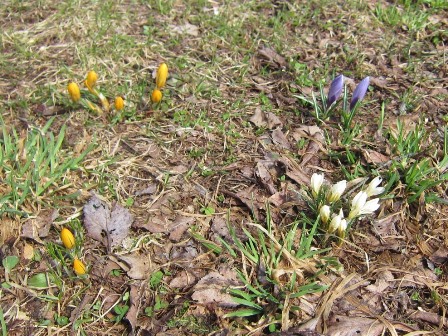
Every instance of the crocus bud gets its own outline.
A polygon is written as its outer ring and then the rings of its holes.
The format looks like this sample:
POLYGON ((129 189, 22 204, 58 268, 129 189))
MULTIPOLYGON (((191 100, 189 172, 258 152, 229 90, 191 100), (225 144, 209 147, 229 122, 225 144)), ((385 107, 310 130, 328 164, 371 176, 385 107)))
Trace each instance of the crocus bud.
POLYGON ((168 68, 166 64, 164 63, 162 63, 159 67, 157 71, 156 78, 156 85, 158 89, 160 89, 165 86, 166 81, 168 76, 168 68))
POLYGON ((333 185, 330 190, 328 195, 327 196, 327 200, 329 203, 333 203, 339 200, 345 190, 347 182, 345 181, 347 180, 343 180, 333 185))
POLYGON ((357 103, 363 99, 367 91, 369 84, 369 77, 366 77, 358 84, 354 91, 352 99, 350 103, 350 110, 353 110, 357 103))
POLYGON ((333 217, 329 225, 328 230, 329 233, 338 232, 339 234, 339 231, 345 231, 345 230, 347 226, 346 220, 343 217, 343 215, 342 210, 339 214, 333 217))
POLYGON ((320 209, 319 211, 320 217, 323 223, 326 224, 327 224, 330 217, 330 207, 327 205, 323 205, 320 209))
POLYGON ((161 101, 162 99, 162 92, 160 90, 156 89, 154 89, 151 95, 151 100, 153 103, 157 103, 161 101))
POLYGON ((122 97, 118 96, 115 99, 114 103, 115 107, 116 110, 119 111, 123 109, 124 107, 124 101, 122 97))
POLYGON ((365 191, 368 197, 375 196, 380 194, 384 192, 385 188, 383 187, 378 187, 378 186, 382 181, 381 177, 377 176, 370 182, 366 190, 365 191))
POLYGON ((82 275, 86 273, 86 268, 84 264, 77 258, 75 258, 73 262, 73 268, 74 270, 77 275, 82 275))
POLYGON ((72 82, 70 84, 69 82, 67 89, 71 98, 73 102, 77 102, 80 100, 81 96, 79 87, 76 83, 72 82))
POLYGON ((311 188, 312 194, 314 198, 317 198, 318 195, 324 180, 324 176, 325 175, 321 174, 314 173, 311 178, 311 188))
POLYGON ((340 96, 342 92, 343 86, 344 76, 342 75, 338 75, 332 82, 329 89, 327 101, 327 106, 331 106, 340 96))
POLYGON ((88 72, 87 77, 84 83, 90 92, 95 93, 93 89, 97 81, 98 77, 97 73, 93 70, 88 72))
POLYGON ((61 239, 64 246, 69 249, 73 248, 75 245, 75 238, 71 231, 69 229, 65 228, 63 228, 60 234, 61 239))

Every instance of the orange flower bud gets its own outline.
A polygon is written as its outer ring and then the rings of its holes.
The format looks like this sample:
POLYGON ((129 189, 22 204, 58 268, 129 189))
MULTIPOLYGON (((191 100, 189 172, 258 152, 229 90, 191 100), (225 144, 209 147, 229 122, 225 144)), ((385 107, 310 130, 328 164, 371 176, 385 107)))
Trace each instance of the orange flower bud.
POLYGON ((69 82, 67 89, 71 98, 73 102, 77 102, 80 100, 81 96, 80 90, 78 85, 76 83, 72 82, 70 84, 69 82))
POLYGON ((86 272, 86 268, 85 266, 79 259, 75 258, 73 262, 73 268, 74 270, 77 275, 84 275, 86 272))
POLYGON ((70 230, 66 228, 63 228, 60 234, 60 236, 64 246, 69 249, 73 248, 75 245, 75 238, 74 236, 70 230))
POLYGON ((161 101, 162 99, 162 92, 160 90, 156 89, 154 89, 151 95, 151 101, 155 103, 157 103, 161 101))
POLYGON ((115 103, 115 109, 118 111, 122 110, 124 107, 124 101, 122 97, 118 96, 115 99, 114 105, 115 103))
POLYGON ((165 85, 168 75, 168 68, 166 64, 164 63, 162 63, 159 67, 157 71, 156 78, 156 85, 158 89, 161 89, 165 85))

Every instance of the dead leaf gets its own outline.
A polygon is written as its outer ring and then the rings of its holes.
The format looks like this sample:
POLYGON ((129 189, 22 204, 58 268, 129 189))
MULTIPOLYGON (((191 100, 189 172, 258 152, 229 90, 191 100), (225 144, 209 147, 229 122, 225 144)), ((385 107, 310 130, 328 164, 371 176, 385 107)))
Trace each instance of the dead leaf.
POLYGON ((366 336, 377 336, 382 334, 384 327, 379 321, 373 319, 361 317, 350 317, 338 315, 334 315, 328 322, 328 329, 326 333, 329 336, 357 336, 361 335, 366 336))
POLYGON ((84 215, 84 222, 88 236, 103 243, 107 248, 109 252, 112 247, 119 245, 123 239, 127 237, 133 220, 132 216, 128 210, 116 203, 115 203, 110 211, 109 205, 104 202, 94 195, 84 207, 83 209, 84 215))
POLYGON ((178 273, 176 277, 175 277, 170 281, 169 286, 172 288, 183 288, 188 287, 192 285, 196 282, 196 278, 195 275, 190 272, 184 271, 182 271, 178 273))
POLYGON ((236 272, 234 270, 224 269, 219 272, 211 272, 205 276, 195 285, 192 299, 203 305, 210 305, 222 307, 236 307, 238 305, 226 291, 229 287, 233 287, 241 285, 236 272))
POLYGON ((283 148, 288 149, 291 147, 286 137, 280 128, 276 128, 272 133, 272 138, 273 142, 283 148))
POLYGON ((368 163, 375 164, 379 164, 384 163, 390 160, 390 157, 389 157, 378 152, 373 150, 363 150, 362 153, 365 159, 368 163))
POLYGON ((126 255, 122 255, 116 256, 121 260, 127 264, 128 268, 124 267, 120 265, 130 278, 140 280, 149 278, 150 272, 151 267, 149 257, 146 255, 140 255, 136 253, 126 255))
POLYGON ((266 47, 262 47, 258 52, 259 56, 267 62, 271 67, 276 68, 284 68, 288 65, 284 57, 280 55, 274 50, 272 48, 266 47))
POLYGON ((261 108, 257 107, 255 110, 254 114, 252 116, 249 120, 251 122, 256 126, 258 127, 262 127, 266 125, 267 124, 265 116, 261 108))
POLYGON ((269 163, 258 161, 257 164, 255 173, 259 179, 262 185, 268 190, 270 194, 275 194, 277 191, 276 186, 275 188, 274 182, 270 173, 267 166, 269 163))
POLYGON ((174 221, 169 225, 169 229, 170 233, 169 238, 172 241, 178 242, 182 237, 183 233, 191 226, 191 224, 195 222, 195 218, 190 216, 182 216, 178 215, 174 221))
POLYGON ((23 237, 32 239, 39 243, 44 244, 40 238, 47 237, 50 229, 55 219, 59 216, 59 212, 54 209, 49 210, 45 210, 41 212, 38 216, 27 221, 22 225, 22 232, 21 236, 23 237))
POLYGON ((174 33, 181 34, 185 34, 193 36, 198 36, 199 32, 199 27, 195 25, 188 23, 187 23, 183 25, 171 25, 169 26, 174 33))
POLYGON ((130 296, 129 294, 130 302, 130 307, 126 315, 126 318, 131 326, 132 332, 135 332, 136 324, 137 322, 140 303, 141 295, 139 288, 136 284, 132 284, 130 288, 130 296))
POLYGON ((32 245, 27 243, 28 242, 24 241, 23 252, 22 254, 23 258, 27 260, 31 260, 34 256, 34 249, 32 245))
POLYGON ((272 129, 278 127, 282 127, 283 125, 282 121, 273 113, 271 112, 266 113, 262 111, 258 106, 255 110, 254 115, 248 120, 251 122, 256 126, 259 127, 267 127, 268 129, 272 129))

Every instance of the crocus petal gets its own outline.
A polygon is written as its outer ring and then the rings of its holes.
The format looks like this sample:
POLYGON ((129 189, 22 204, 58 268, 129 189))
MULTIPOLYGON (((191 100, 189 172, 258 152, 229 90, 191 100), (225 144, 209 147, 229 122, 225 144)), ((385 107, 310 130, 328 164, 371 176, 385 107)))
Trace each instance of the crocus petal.
POLYGON ((369 197, 378 195, 384 192, 385 188, 383 187, 378 187, 378 186, 382 181, 381 177, 378 176, 372 180, 369 184, 365 191, 368 196, 369 197))
POLYGON ((329 193, 327 197, 327 201, 331 203, 335 202, 340 199, 341 196, 345 190, 347 182, 345 181, 347 180, 343 180, 337 183, 332 186, 329 193))
POLYGON ((340 75, 336 77, 335 78, 332 82, 329 89, 327 101, 327 105, 330 106, 339 98, 342 92, 344 76, 340 75))
POLYGON ((158 89, 160 89, 165 85, 168 75, 168 68, 166 64, 167 63, 162 63, 159 67, 157 71, 156 78, 156 85, 158 89))
POLYGON ((81 96, 80 90, 78 85, 76 83, 72 82, 70 84, 69 82, 67 89, 71 98, 73 102, 77 102, 80 100, 81 96))
POLYGON ((362 209, 366 203, 367 199, 367 195, 365 191, 361 191, 356 194, 351 203, 351 207, 348 219, 352 219, 360 215, 362 209))
POLYGON ((321 174, 314 173, 311 178, 311 182, 312 196, 316 198, 319 193, 320 190, 324 180, 324 176, 325 175, 321 174))
POLYGON ((327 223, 330 217, 330 207, 327 205, 323 205, 320 209, 319 213, 321 217, 322 222, 325 224, 327 223))
POLYGON ((358 101, 362 101, 367 91, 369 84, 369 77, 366 77, 361 81, 355 89, 350 105, 350 110, 354 110, 353 109, 356 105, 358 101))
POLYGON ((372 213, 378 209, 380 205, 379 203, 379 199, 377 198, 370 200, 364 204, 364 205, 361 209, 360 214, 363 215, 371 214, 372 213))

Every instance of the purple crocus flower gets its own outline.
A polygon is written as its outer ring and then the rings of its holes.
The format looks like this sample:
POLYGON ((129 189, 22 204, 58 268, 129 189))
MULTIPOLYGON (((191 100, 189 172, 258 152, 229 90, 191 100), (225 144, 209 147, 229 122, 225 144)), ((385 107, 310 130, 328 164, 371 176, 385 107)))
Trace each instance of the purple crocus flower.
POLYGON ((369 84, 369 77, 366 77, 358 84, 354 91, 353 96, 350 103, 350 110, 353 110, 357 103, 363 99, 367 91, 369 84))
POLYGON ((328 93, 327 106, 331 106, 340 96, 342 92, 343 86, 344 76, 342 75, 338 75, 340 76, 335 77, 333 81, 331 83, 330 88, 328 93))

